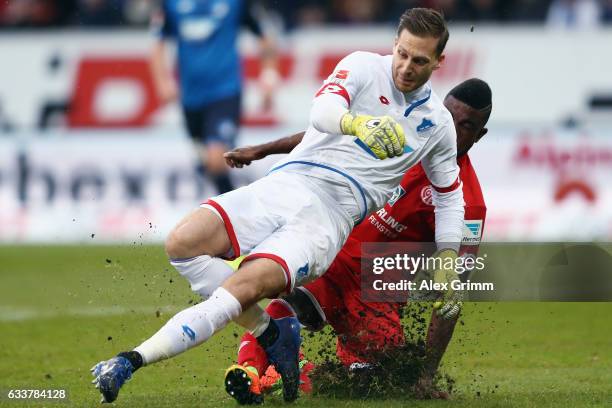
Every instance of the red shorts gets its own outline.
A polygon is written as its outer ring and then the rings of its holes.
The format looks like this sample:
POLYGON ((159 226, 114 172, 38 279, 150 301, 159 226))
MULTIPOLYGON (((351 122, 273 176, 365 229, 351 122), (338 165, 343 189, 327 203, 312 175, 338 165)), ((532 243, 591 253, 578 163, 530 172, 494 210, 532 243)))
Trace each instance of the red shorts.
POLYGON ((399 303, 364 302, 361 298, 360 260, 352 257, 344 251, 340 251, 331 265, 323 276, 304 286, 317 301, 327 323, 331 325, 338 335, 337 344, 337 355, 344 365, 349 365, 355 362, 370 362, 373 356, 390 347, 398 347, 404 343, 404 336, 400 318, 400 309, 403 304, 399 303))

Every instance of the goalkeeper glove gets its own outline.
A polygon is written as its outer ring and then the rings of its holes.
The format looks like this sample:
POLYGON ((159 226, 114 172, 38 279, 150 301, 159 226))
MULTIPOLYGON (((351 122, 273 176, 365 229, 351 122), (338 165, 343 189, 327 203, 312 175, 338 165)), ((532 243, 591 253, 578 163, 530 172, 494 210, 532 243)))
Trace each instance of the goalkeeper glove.
POLYGON ((402 155, 404 151, 405 137, 403 129, 394 119, 389 116, 375 117, 367 115, 358 115, 354 116, 350 113, 345 113, 341 119, 341 129, 344 134, 355 136, 368 146, 377 158, 384 159, 402 155))
MULTIPOLYGON (((445 290, 439 291, 433 306, 439 316, 445 319, 449 320, 457 317, 462 307, 462 301, 464 297, 463 291, 453 289, 452 282, 460 282, 459 277, 455 270, 457 254, 453 249, 442 249, 432 256, 436 258, 436 269, 428 271, 423 270, 418 274, 422 275, 415 280, 418 288, 423 280, 429 280, 434 284, 446 286, 445 290)), ((417 291, 412 298, 415 300, 426 300, 428 297, 417 291)))

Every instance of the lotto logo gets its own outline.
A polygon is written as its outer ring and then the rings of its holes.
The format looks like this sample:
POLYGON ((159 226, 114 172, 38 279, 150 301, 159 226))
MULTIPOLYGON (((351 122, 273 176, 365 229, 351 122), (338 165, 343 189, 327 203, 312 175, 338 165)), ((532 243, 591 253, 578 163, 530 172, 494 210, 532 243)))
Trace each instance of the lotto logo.
POLYGON ((315 96, 316 97, 326 94, 335 94, 341 96, 346 99, 347 103, 351 104, 350 103, 350 97, 348 93, 345 88, 341 85, 332 83, 327 83, 319 90, 315 96))
POLYGON ((184 334, 188 336, 191 341, 195 341, 196 334, 193 329, 186 325, 184 325, 182 326, 183 332, 184 334))

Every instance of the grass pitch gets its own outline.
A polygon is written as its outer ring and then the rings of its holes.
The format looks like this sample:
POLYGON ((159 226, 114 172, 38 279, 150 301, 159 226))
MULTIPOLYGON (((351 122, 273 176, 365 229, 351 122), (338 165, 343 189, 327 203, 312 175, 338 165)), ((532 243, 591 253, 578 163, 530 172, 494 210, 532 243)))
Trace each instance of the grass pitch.
MULTIPOLYGON (((96 406, 100 396, 90 383, 89 369, 94 363, 137 345, 158 329, 172 314, 197 300, 186 283, 167 262, 160 246, 119 246, 36 247, 32 246, 0 246, 0 406, 14 407, 21 406, 96 406), (9 389, 59 389, 67 389, 69 400, 62 402, 9 400, 6 396, 9 389)), ((443 371, 456 379, 452 401, 426 401, 404 400, 365 401, 303 396, 293 405, 312 407, 492 407, 586 407, 612 407, 612 303, 471 303, 466 305, 463 317, 443 362, 443 371)), ((232 407, 237 405, 223 391, 222 380, 224 370, 234 359, 240 329, 231 326, 207 343, 176 358, 140 370, 123 389, 115 406, 128 407, 232 407)), ((312 359, 316 362, 318 349, 334 347, 329 338, 317 341, 306 336, 312 359)), ((286 406, 279 397, 268 397, 265 406, 286 406)))

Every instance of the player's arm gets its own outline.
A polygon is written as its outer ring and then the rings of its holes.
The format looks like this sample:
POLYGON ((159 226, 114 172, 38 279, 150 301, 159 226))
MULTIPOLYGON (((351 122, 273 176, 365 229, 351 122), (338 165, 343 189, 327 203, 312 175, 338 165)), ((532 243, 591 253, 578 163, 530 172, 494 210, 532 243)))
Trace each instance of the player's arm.
POLYGON ((416 385, 415 391, 418 395, 420 392, 422 398, 448 399, 449 395, 446 392, 436 391, 433 385, 434 378, 442 358, 452 337, 458 318, 457 316, 451 319, 445 319, 441 317, 434 311, 431 317, 426 340, 426 356, 424 363, 423 371, 416 385))
MULTIPOLYGON (((432 313, 427 333, 426 344, 427 356, 425 362, 425 369, 424 376, 421 381, 426 385, 432 381, 453 334, 459 315, 449 319, 440 318, 434 309, 432 313)), ((478 256, 479 244, 475 245, 465 245, 461 247, 459 252, 463 256, 478 256)), ((464 282, 469 276, 470 270, 460 275, 461 278, 464 282)), ((484 230, 485 211, 480 216, 483 222, 483 228, 484 230)))
POLYGON ((332 135, 349 135, 358 137, 360 147, 379 159, 402 155, 405 142, 403 130, 390 116, 375 117, 351 111, 351 102, 366 85, 368 60, 367 62, 367 53, 356 52, 349 55, 342 60, 317 93, 313 101, 310 114, 310 122, 313 127, 320 132, 332 135))
POLYGON ((168 60, 167 47, 165 41, 170 38, 174 37, 176 33, 176 28, 166 12, 166 2, 164 1, 159 9, 153 15, 151 21, 152 30, 156 38, 151 52, 149 64, 154 84, 158 97, 162 103, 167 103, 172 101, 178 97, 178 90, 176 82, 173 75, 172 66, 168 60))
POLYGON ((447 283, 447 289, 441 292, 437 301, 434 305, 438 315, 446 319, 452 319, 458 315, 462 306, 463 293, 453 289, 451 283, 459 279, 454 267, 448 265, 454 265, 457 257, 462 238, 464 214, 464 204, 462 186, 459 177, 459 168, 457 164, 456 135, 452 120, 447 121, 433 131, 442 132, 440 139, 436 145, 422 161, 423 167, 432 186, 432 199, 435 209, 435 239, 438 249, 435 256, 442 258, 441 267, 429 272, 429 277, 436 282, 447 283))
POLYGON ((265 10, 263 6, 259 1, 251 0, 246 2, 243 10, 242 21, 242 25, 248 28, 259 40, 259 48, 261 68, 259 80, 262 89, 264 110, 269 110, 272 106, 273 93, 279 82, 280 78, 278 71, 278 54, 275 39, 263 30, 261 20, 265 10))
POLYGON ((228 165, 233 168, 241 168, 246 165, 250 165, 252 161, 259 160, 273 154, 283 154, 290 153, 302 140, 305 132, 301 132, 290 136, 288 136, 274 141, 258 145, 236 148, 224 154, 224 157, 228 165))

